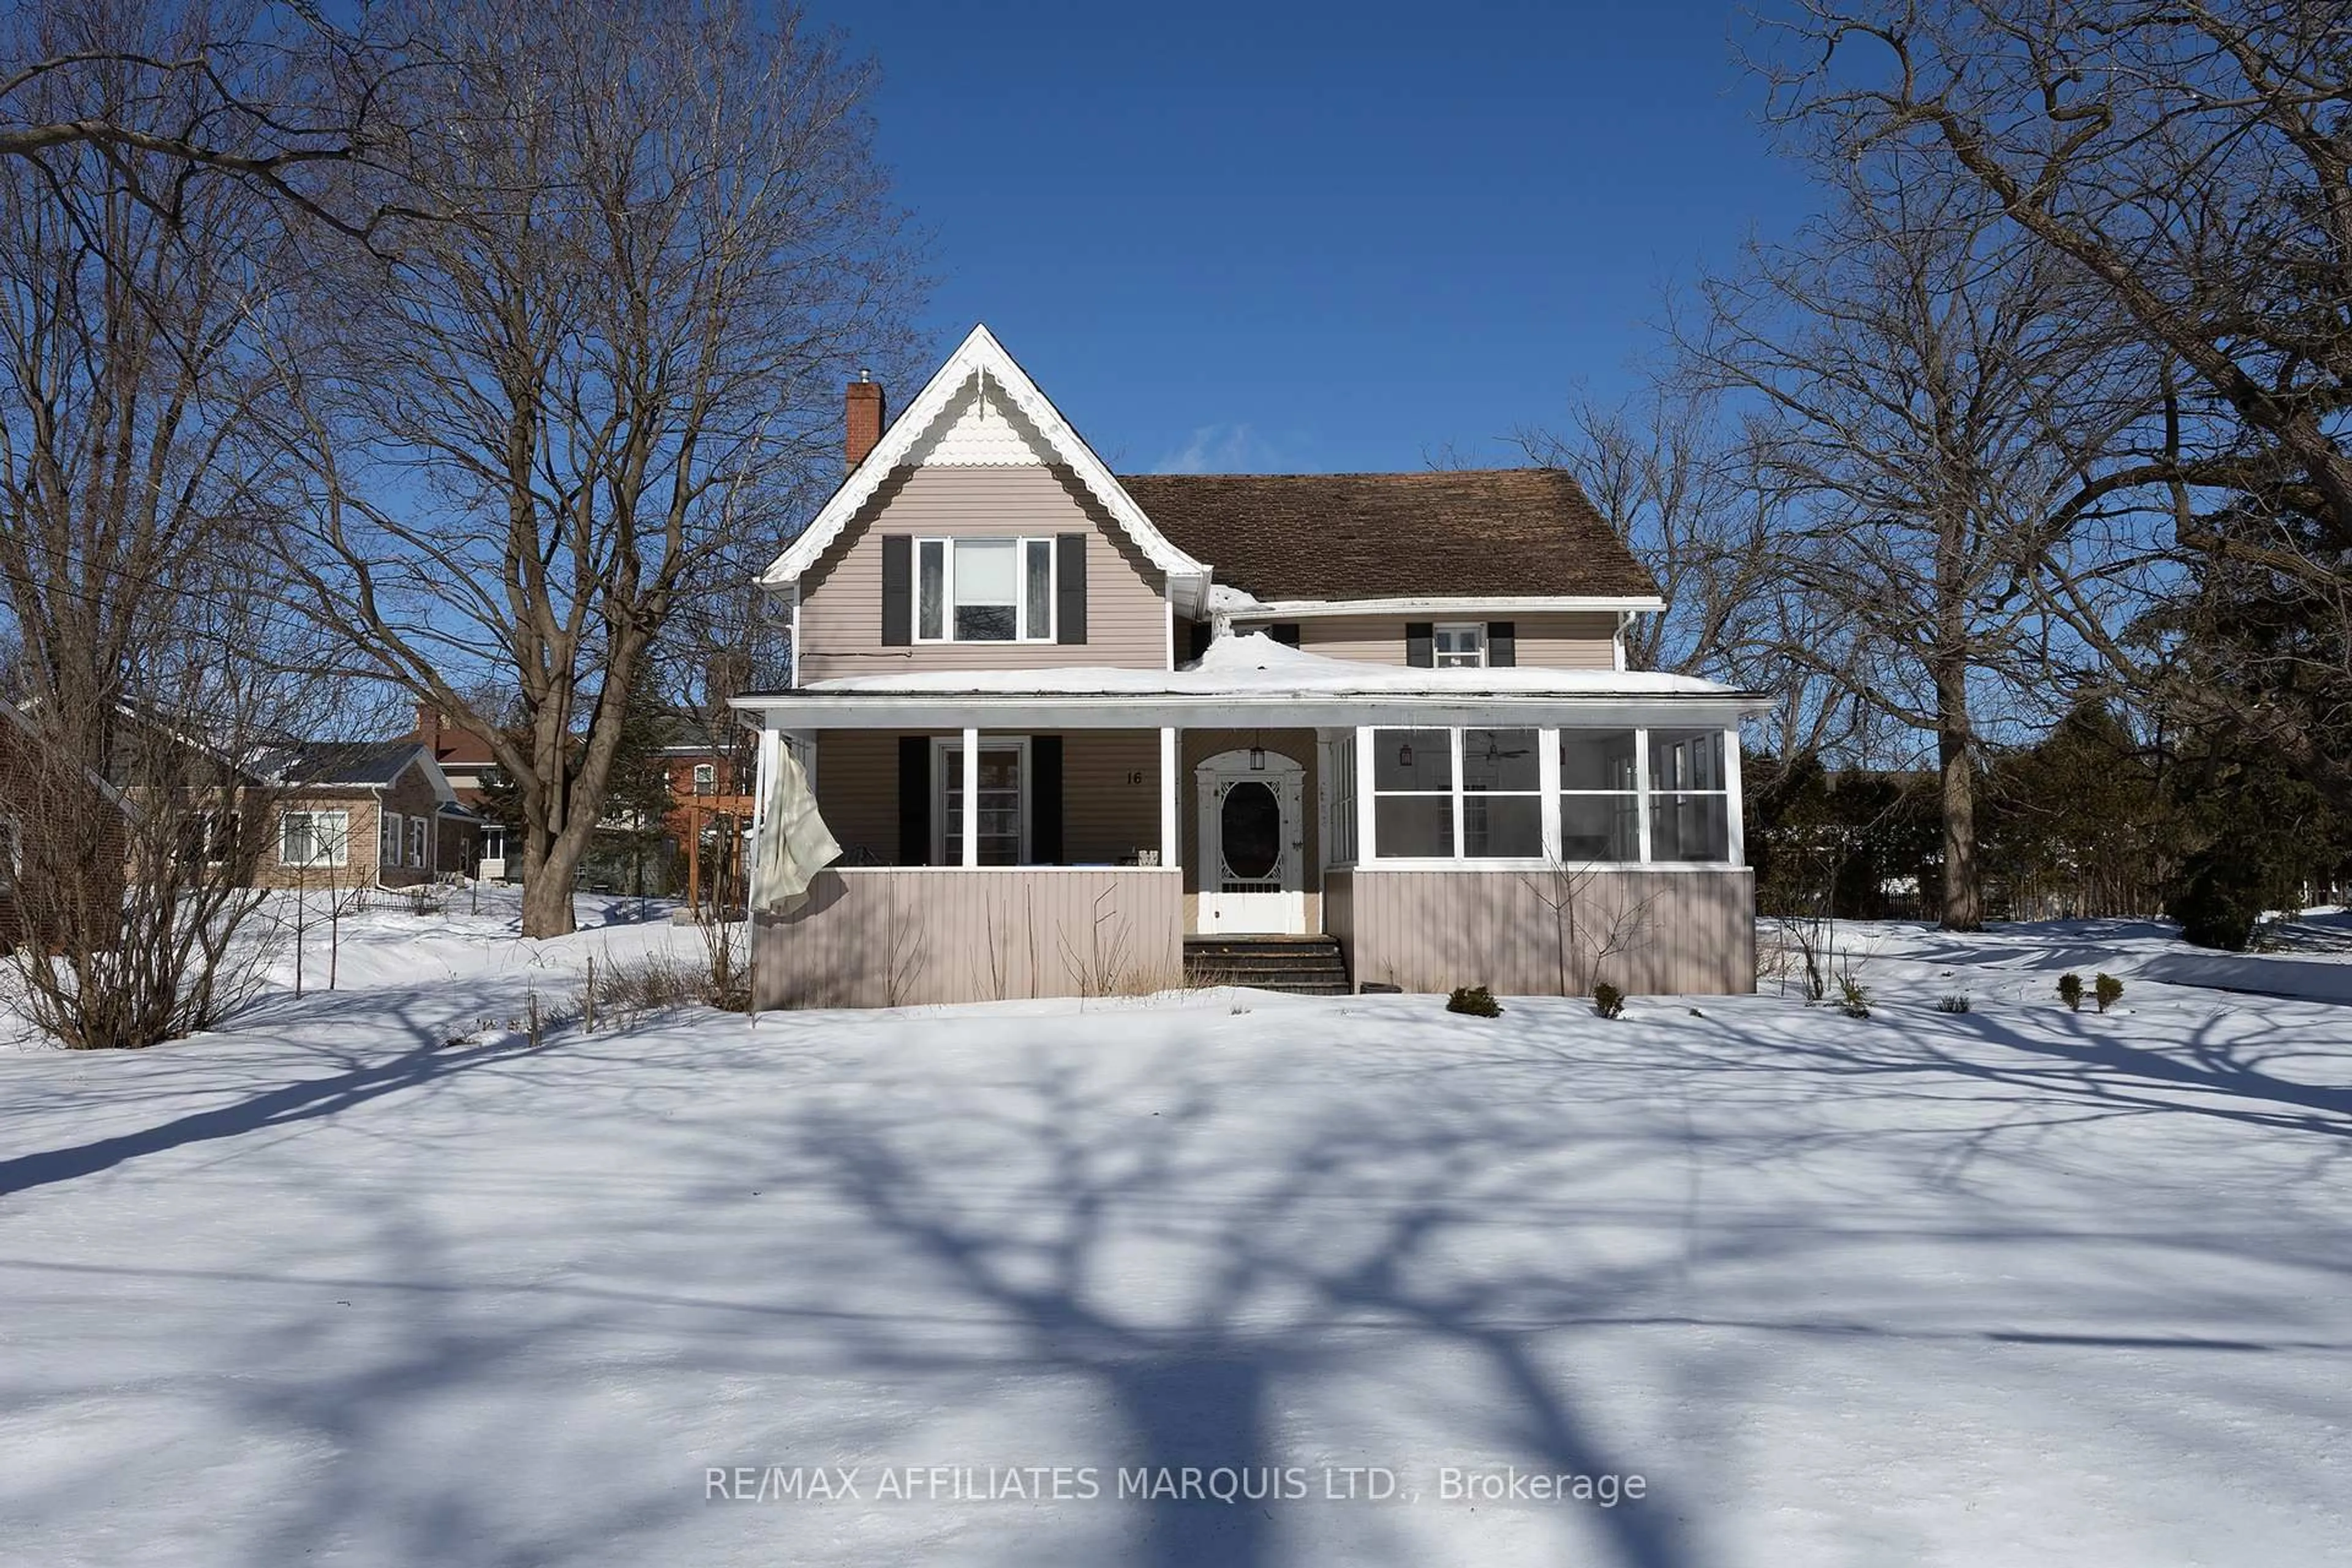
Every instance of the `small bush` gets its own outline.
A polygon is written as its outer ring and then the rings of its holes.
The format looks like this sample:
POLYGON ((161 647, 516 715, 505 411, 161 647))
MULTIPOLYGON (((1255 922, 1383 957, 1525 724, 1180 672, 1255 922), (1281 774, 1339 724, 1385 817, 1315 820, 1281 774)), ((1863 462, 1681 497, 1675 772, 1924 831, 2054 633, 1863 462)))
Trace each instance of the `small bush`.
POLYGON ((2118 979, 2102 971, 2095 977, 2094 990, 2098 1012, 2105 1013, 2121 998, 2125 990, 2124 984, 2118 979))
POLYGON ((1869 990, 1849 974, 1838 977, 1842 994, 1841 1009, 1846 1016, 1859 1019, 1866 1019, 1871 1016, 1869 990))
POLYGON ((1622 1016, 1625 996, 1621 989, 1606 982, 1596 983, 1593 991, 1593 998, 1597 1014, 1603 1018, 1613 1019, 1622 1016))
POLYGON ((2166 906, 2166 912, 2181 924, 2183 939, 2194 945, 2239 952, 2247 950, 2266 904, 2263 875, 2244 855, 2219 847, 2192 857, 2166 906))
POLYGON ((1956 993, 1944 995, 1937 1005, 1938 1011, 1949 1014, 1969 1014, 1971 1010, 1970 997, 1965 993, 1956 993))
POLYGON ((2078 1011, 2084 994, 2083 984, 2079 974, 2070 972, 2062 976, 2057 983, 2056 991, 2071 1011, 2078 1011))
POLYGON ((1457 987, 1450 994, 1446 1007, 1448 1012, 1487 1017, 1500 1016, 1503 1010, 1486 987, 1483 985, 1457 987))

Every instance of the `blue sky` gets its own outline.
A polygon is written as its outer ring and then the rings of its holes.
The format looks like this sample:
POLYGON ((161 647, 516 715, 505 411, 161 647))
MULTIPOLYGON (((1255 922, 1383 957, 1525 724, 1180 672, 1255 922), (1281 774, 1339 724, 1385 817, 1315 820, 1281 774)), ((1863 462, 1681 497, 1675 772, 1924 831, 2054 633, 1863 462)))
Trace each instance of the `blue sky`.
POLYGON ((1733 59, 1737 7, 1701 0, 1619 5, 1194 4, 1190 7, 813 0, 814 13, 881 61, 880 141, 905 202, 932 236, 939 284, 928 319, 941 353, 975 320, 985 320, 1114 468, 1263 471, 1413 468, 1447 446, 1477 461, 1511 462, 1514 427, 1558 421, 1578 389, 1616 396, 1651 351, 1665 289, 1707 260, 1727 260, 1749 231, 1783 232, 1805 208, 1802 180, 1769 152, 1755 120, 1759 92, 1733 59))

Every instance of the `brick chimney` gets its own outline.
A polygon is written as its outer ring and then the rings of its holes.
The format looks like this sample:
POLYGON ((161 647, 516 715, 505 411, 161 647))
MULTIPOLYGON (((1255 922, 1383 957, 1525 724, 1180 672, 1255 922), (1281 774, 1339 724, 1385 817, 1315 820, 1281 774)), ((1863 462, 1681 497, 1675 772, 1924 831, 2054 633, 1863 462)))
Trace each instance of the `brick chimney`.
POLYGON ((442 727, 441 716, 436 707, 431 703, 420 701, 415 705, 416 734, 425 748, 437 758, 442 727))
POLYGON ((885 424, 885 402, 882 385, 871 380, 868 372, 861 368, 856 380, 847 384, 845 401, 845 456, 847 468, 855 469, 879 441, 885 424))

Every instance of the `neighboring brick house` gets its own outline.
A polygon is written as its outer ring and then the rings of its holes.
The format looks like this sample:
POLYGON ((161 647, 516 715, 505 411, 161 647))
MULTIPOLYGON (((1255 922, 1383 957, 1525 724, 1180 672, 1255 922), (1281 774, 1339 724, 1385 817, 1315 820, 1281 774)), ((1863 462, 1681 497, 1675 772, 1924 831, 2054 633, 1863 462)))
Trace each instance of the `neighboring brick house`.
POLYGON ((465 855, 478 822, 458 802, 447 778, 425 745, 404 739, 395 742, 314 744, 297 748, 274 763, 284 790, 271 807, 274 818, 255 872, 257 884, 274 887, 353 886, 371 883, 397 888, 472 872, 465 855))
POLYGON ((520 847, 509 844, 510 832, 506 825, 484 818, 488 785, 499 771, 488 742, 478 733, 458 724, 431 703, 415 704, 416 729, 405 738, 425 748, 446 780, 456 803, 466 815, 452 814, 444 825, 445 835, 441 862, 445 868, 464 868, 468 874, 490 880, 504 880, 519 865, 509 866, 510 852, 519 863, 520 847))

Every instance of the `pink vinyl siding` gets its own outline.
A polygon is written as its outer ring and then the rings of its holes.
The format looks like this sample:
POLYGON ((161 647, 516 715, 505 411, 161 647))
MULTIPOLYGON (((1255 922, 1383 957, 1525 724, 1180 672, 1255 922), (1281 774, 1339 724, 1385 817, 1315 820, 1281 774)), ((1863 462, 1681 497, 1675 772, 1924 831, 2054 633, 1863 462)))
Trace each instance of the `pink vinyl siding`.
POLYGON ((803 683, 845 676, 924 670, 1034 668, 1073 665, 1166 669, 1169 635, 1163 576, 1127 542, 1124 534, 1069 469, 1037 466, 906 468, 895 470, 801 583, 799 677, 803 683), (881 641, 881 538, 884 533, 959 537, 1048 536, 1087 531, 1087 641, 1081 646, 1053 643, 919 643, 909 647, 885 647, 881 641))
POLYGON ((1036 997, 1148 994, 1181 983, 1183 899, 1181 878, 1172 868, 851 868, 820 872, 807 903, 789 916, 758 921, 755 985, 761 1007, 868 1007, 1036 997))
POLYGON ((1340 941, 1355 982, 1395 984, 1412 992, 1442 992, 1465 984, 1485 984, 1499 994, 1587 994, 1595 980, 1607 980, 1633 994, 1719 994, 1752 993, 1756 977, 1753 874, 1751 870, 1598 871, 1573 895, 1571 921, 1555 910, 1562 893, 1557 879, 1546 871, 1359 869, 1325 874, 1325 928, 1340 941), (1594 936, 1621 922, 1629 936, 1624 951, 1593 961, 1594 936))
MULTIPOLYGON (((1615 616, 1604 611, 1553 614, 1477 615, 1416 616, 1410 619, 1479 621, 1509 619, 1516 627, 1516 663, 1523 668, 1613 668, 1615 616)), ((1300 620, 1301 648, 1328 658, 1400 666, 1406 662, 1406 616, 1335 616, 1300 620)))

